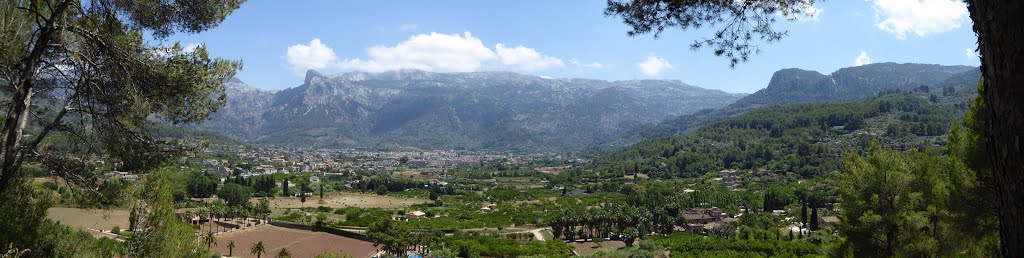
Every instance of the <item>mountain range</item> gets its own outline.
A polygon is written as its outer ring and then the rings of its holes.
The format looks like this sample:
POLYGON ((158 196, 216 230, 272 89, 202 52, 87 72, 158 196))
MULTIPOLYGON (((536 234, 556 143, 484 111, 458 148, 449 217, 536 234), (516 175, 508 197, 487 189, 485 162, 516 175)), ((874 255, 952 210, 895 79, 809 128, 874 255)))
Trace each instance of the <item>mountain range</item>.
POLYGON ((586 79, 557 79, 504 72, 436 73, 417 70, 403 70, 380 73, 351 72, 334 75, 324 75, 312 70, 308 71, 302 85, 277 91, 258 90, 235 78, 226 82, 228 102, 205 123, 198 125, 198 129, 211 130, 252 143, 335 148, 339 147, 449 149, 479 149, 536 152, 607 152, 630 145, 641 140, 675 135, 703 125, 762 107, 811 102, 849 102, 889 91, 908 91, 928 87, 935 88, 970 85, 981 76, 976 67, 921 64, 879 63, 840 69, 827 75, 818 72, 798 69, 785 69, 775 72, 766 88, 749 95, 700 88, 675 80, 645 80, 609 81, 586 79))
POLYGON ((965 66, 948 66, 928 64, 877 63, 840 69, 828 75, 813 71, 792 68, 780 70, 774 73, 767 87, 744 97, 721 109, 704 110, 638 128, 589 147, 588 152, 599 153, 617 150, 642 140, 676 135, 712 122, 717 121, 763 107, 802 103, 821 102, 846 102, 863 99, 888 91, 913 91, 925 86, 932 89, 955 87, 959 90, 976 84, 981 75, 980 71, 977 67, 965 66))
POLYGON ((504 72, 438 73, 415 70, 404 70, 380 73, 352 72, 329 76, 311 70, 307 72, 303 85, 278 91, 267 91, 256 89, 237 79, 226 82, 228 102, 205 123, 198 125, 199 129, 212 130, 253 143, 298 146, 391 148, 395 147, 477 149, 541 152, 565 152, 606 140, 639 127, 710 108, 722 108, 746 95, 701 88, 673 80, 648 80, 608 81, 585 79, 555 79, 504 72))

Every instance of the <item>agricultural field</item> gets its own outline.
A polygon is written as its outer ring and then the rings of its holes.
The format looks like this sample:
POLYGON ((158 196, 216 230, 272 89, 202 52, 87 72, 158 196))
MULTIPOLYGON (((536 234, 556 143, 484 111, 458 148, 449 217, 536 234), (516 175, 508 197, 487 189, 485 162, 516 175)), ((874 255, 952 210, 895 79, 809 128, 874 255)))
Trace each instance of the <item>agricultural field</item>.
POLYGON ((326 233, 286 228, 270 225, 261 225, 249 229, 222 234, 217 236, 218 245, 211 250, 226 256, 230 253, 234 257, 257 257, 249 252, 250 248, 258 241, 263 241, 268 255, 262 257, 271 257, 284 247, 294 257, 312 257, 317 254, 333 251, 351 255, 355 257, 369 257, 376 253, 377 249, 369 242, 326 233), (228 243, 233 241, 236 247, 229 251, 228 243))
POLYGON ((129 220, 129 211, 125 209, 111 209, 107 210, 99 209, 86 209, 58 207, 49 208, 47 217, 52 220, 71 227, 83 229, 88 228, 103 230, 111 230, 115 225, 123 229, 128 228, 129 220))
POLYGON ((579 255, 585 255, 594 253, 602 250, 607 251, 612 251, 617 250, 626 246, 625 242, 619 241, 605 241, 601 242, 572 242, 568 244, 573 247, 576 254, 579 255))
POLYGON ((334 208, 356 207, 361 208, 373 208, 396 209, 408 207, 413 205, 425 203, 427 200, 422 199, 387 196, 346 192, 342 193, 336 193, 326 194, 322 201, 317 195, 307 197, 305 203, 301 202, 300 198, 296 197, 276 197, 270 200, 271 208, 278 209, 292 209, 306 207, 313 207, 322 206, 334 208))

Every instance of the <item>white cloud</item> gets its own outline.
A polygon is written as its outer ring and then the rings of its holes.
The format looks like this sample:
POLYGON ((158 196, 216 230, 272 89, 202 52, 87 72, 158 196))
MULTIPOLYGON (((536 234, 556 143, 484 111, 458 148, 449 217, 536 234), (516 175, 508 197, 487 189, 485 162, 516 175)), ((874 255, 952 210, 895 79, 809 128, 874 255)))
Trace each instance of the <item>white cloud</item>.
POLYGON ((509 47, 501 43, 497 43, 493 49, 485 46, 482 40, 473 36, 469 31, 462 34, 445 34, 433 32, 428 34, 417 34, 404 41, 392 46, 379 45, 368 48, 367 53, 368 57, 364 59, 355 58, 342 60, 336 64, 340 69, 359 70, 369 72, 379 72, 403 69, 417 69, 435 72, 471 72, 487 67, 524 71, 533 71, 565 67, 565 63, 559 58, 543 54, 534 49, 524 46, 509 47))
POLYGON ((605 68, 603 64, 599 62, 583 63, 579 60, 575 58, 574 58, 570 60, 570 63, 578 67, 589 68, 596 69, 600 69, 605 68))
POLYGON ((943 33, 960 27, 969 15, 966 5, 962 0, 867 0, 873 2, 876 20, 875 24, 879 29, 893 34, 899 39, 905 39, 908 33, 912 33, 922 37, 931 34, 943 33))
POLYGON ((468 31, 461 35, 457 34, 441 34, 433 32, 429 34, 420 34, 412 36, 407 40, 392 46, 384 46, 380 45, 368 48, 367 52, 369 57, 367 60, 358 59, 347 59, 339 63, 340 68, 359 70, 369 72, 379 72, 402 69, 417 69, 438 72, 468 72, 477 70, 486 62, 496 59, 497 55, 489 48, 484 45, 480 39, 474 37, 468 31))
POLYGON ((966 48, 965 53, 968 59, 978 58, 978 54, 974 51, 976 50, 970 48, 966 48))
POLYGON ((860 66, 868 64, 871 64, 872 62, 870 58, 866 52, 862 50, 861 52, 855 60, 854 62, 855 66, 860 66))
POLYGON ((637 63, 638 67, 644 75, 655 76, 660 74, 662 70, 667 69, 673 69, 672 65, 666 60, 662 58, 658 57, 652 53, 646 60, 637 63))
POLYGON ((319 38, 315 38, 307 45, 299 44, 288 47, 286 55, 287 62, 291 65, 293 72, 297 75, 302 76, 308 69, 321 69, 333 64, 338 59, 332 49, 321 42, 319 38))
POLYGON ((510 68, 518 70, 529 71, 540 70, 552 68, 561 68, 566 66, 561 59, 541 54, 534 49, 525 47, 521 45, 516 47, 510 48, 499 42, 495 47, 496 52, 502 64, 510 68))
POLYGON ((203 45, 200 43, 191 43, 183 47, 183 52, 188 53, 190 53, 194 51, 199 47, 203 45))
POLYGON ((414 30, 418 29, 419 28, 419 24, 403 24, 399 26, 399 30, 403 31, 414 30))

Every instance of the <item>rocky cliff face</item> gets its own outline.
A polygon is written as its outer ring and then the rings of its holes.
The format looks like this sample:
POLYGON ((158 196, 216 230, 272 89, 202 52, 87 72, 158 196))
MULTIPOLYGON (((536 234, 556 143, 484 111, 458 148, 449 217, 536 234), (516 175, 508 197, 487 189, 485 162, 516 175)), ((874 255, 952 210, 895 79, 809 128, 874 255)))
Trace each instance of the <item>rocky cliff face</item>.
POLYGON ((582 79, 550 79, 505 72, 433 73, 415 70, 403 70, 376 74, 357 72, 328 76, 312 71, 308 72, 303 85, 275 92, 256 90, 237 80, 228 81, 228 104, 200 127, 259 143, 329 147, 376 147, 407 146, 423 148, 454 148, 544 151, 564 151, 600 141, 645 124, 657 122, 702 109, 724 107, 744 95, 705 89, 670 80, 606 81, 582 79))
POLYGON ((913 64, 880 63, 844 68, 827 75, 814 71, 795 69, 784 69, 776 72, 767 87, 744 98, 729 106, 735 108, 744 108, 795 103, 851 101, 874 95, 884 90, 901 90, 905 91, 924 86, 935 87, 950 78, 978 68, 967 66, 947 66, 928 64, 913 64))

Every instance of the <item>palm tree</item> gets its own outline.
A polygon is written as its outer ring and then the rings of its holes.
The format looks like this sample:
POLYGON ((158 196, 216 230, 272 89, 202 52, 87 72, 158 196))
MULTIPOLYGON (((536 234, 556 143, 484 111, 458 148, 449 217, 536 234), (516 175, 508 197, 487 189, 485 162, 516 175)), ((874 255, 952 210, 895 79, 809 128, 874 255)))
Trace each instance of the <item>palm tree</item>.
MULTIPOLYGON (((202 209, 198 211, 198 217, 201 219, 199 220, 200 226, 200 230, 198 231, 202 231, 203 227, 202 220, 204 219, 208 219, 209 217, 209 210, 207 209, 202 209)), ((205 225, 208 229, 210 227, 208 224, 211 221, 207 221, 209 222, 205 225)))
POLYGON ((289 258, 291 257, 290 254, 286 248, 281 248, 275 257, 276 258, 289 258))
POLYGON ((213 233, 214 232, 207 232, 207 234, 203 237, 203 241, 206 246, 208 251, 214 246, 218 245, 216 238, 213 233))
POLYGON ((255 255, 259 258, 263 255, 267 253, 263 241, 259 241, 253 245, 250 250, 250 254, 255 255))
POLYGON ((227 246, 229 249, 229 255, 227 256, 233 256, 233 248, 236 246, 234 241, 229 241, 228 245, 227 246))

